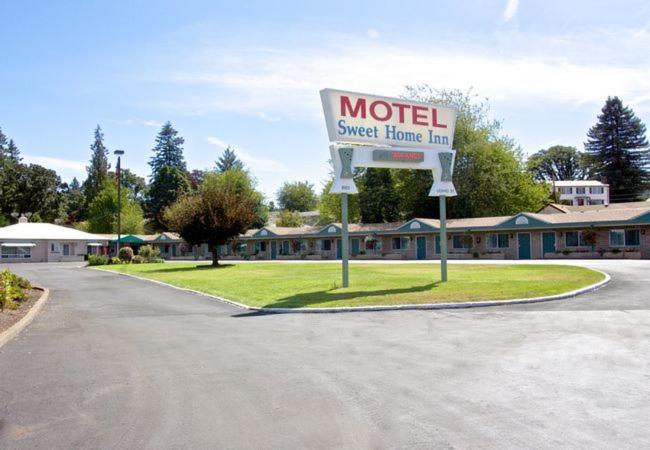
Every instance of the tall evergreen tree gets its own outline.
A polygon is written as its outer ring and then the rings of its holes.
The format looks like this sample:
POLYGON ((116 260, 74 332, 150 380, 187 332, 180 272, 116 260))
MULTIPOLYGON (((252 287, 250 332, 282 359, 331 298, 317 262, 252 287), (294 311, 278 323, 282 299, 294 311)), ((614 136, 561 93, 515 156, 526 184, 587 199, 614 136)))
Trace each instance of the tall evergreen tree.
POLYGON ((244 165, 243 162, 238 159, 235 153, 234 149, 228 146, 223 153, 219 158, 216 163, 216 170, 221 173, 227 170, 232 169, 243 169, 244 165))
POLYGON ((398 199, 391 173, 389 169, 375 168, 366 168, 359 178, 357 185, 359 189, 359 200, 361 217, 361 221, 365 223, 373 223, 392 222, 398 220, 399 216, 398 205, 398 199))
POLYGON ((163 218, 163 214, 165 209, 190 191, 190 186, 186 172, 176 167, 168 166, 163 166, 154 176, 148 188, 148 199, 147 204, 148 210, 156 228, 160 230, 166 230, 163 218))
POLYGON ((648 142, 646 138, 646 127, 630 108, 624 106, 621 100, 615 96, 607 99, 596 124, 587 133, 588 141, 584 144, 591 164, 593 173, 606 181, 610 186, 610 193, 611 203, 639 200, 650 179, 650 174, 648 170, 648 142))
POLYGON ((90 163, 87 167, 88 178, 83 182, 83 187, 85 198, 85 208, 87 208, 97 194, 102 188, 103 184, 108 180, 108 171, 110 167, 108 160, 108 150, 104 144, 104 134, 98 124, 94 132, 94 140, 90 147, 91 151, 91 156, 90 163))
POLYGON ((184 138, 178 136, 178 131, 176 131, 168 120, 163 126, 156 138, 156 144, 153 149, 154 155, 150 160, 149 164, 152 170, 151 179, 155 178, 156 174, 164 167, 174 167, 186 172, 186 163, 183 154, 183 150, 184 138))
POLYGON ((7 157, 17 163, 21 162, 23 160, 20 156, 20 152, 18 148, 14 142, 12 138, 9 141, 6 149, 7 157))
POLYGON ((1 127, 0 130, 0 158, 4 158, 7 144, 7 140, 6 135, 3 134, 1 127))

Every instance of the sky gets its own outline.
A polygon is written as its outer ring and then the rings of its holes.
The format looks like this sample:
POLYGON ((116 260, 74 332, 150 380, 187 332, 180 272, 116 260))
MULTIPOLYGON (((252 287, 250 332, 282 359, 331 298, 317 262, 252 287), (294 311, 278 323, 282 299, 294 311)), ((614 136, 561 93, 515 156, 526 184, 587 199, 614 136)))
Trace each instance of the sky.
POLYGON ((95 125, 102 127, 108 149, 124 149, 123 165, 148 178, 154 138, 163 123, 169 120, 185 139, 185 155, 190 169, 210 169, 227 144, 234 147, 270 201, 283 181, 309 180, 319 192, 328 174, 328 142, 318 90, 326 87, 389 96, 404 94, 404 86, 425 83, 436 89, 472 90, 479 100, 488 98, 491 117, 502 121, 504 131, 528 154, 553 145, 572 145, 582 150, 587 130, 592 126, 607 96, 618 95, 646 123, 650 123, 650 3, 646 1, 555 1, 502 0, 484 1, 330 1, 326 2, 280 1, 64 1, 0 0, 0 128, 20 147, 25 161, 55 169, 66 182, 74 176, 84 180, 95 125))

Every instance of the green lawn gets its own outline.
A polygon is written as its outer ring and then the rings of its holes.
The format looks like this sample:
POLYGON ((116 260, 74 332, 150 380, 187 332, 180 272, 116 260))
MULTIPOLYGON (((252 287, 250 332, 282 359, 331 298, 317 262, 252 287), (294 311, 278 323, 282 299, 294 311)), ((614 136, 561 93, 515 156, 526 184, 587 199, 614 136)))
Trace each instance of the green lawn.
POLYGON ((546 265, 449 265, 449 282, 439 283, 439 264, 351 264, 350 269, 350 288, 340 288, 341 269, 339 264, 293 263, 227 264, 217 268, 193 263, 156 264, 101 266, 102 269, 123 272, 219 296, 255 307, 328 307, 409 304, 495 300, 544 296, 566 292, 598 282, 604 278, 601 273, 575 266, 546 265))

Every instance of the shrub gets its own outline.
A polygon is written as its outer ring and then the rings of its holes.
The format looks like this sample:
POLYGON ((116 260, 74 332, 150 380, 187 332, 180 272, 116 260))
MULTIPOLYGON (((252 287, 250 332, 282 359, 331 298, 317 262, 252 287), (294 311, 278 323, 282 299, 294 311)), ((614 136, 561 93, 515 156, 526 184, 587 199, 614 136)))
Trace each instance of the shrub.
POLYGON ((152 260, 148 262, 153 263, 164 263, 165 261, 165 259, 161 258, 155 258, 152 260))
POLYGON ((129 247, 121 247, 119 251, 118 256, 121 261, 125 263, 130 263, 134 255, 133 249, 129 247))
POLYGON ((16 302, 27 300, 29 291, 31 288, 31 283, 23 278, 11 273, 7 268, 0 273, 0 310, 9 309, 16 309, 18 306, 16 302))
POLYGON ((131 261, 132 264, 141 264, 145 262, 147 262, 143 256, 139 255, 134 255, 131 261))
POLYGON ((122 262, 119 257, 112 257, 110 260, 110 264, 116 265, 117 264, 122 264, 122 262))
POLYGON ((622 251, 618 248, 614 248, 611 250, 613 254, 617 254, 621 252, 622 251))
POLYGON ((105 265, 109 263, 109 257, 106 255, 100 255, 90 254, 88 257, 88 265, 91 266, 101 265, 105 265))
POLYGON ((572 251, 567 249, 563 249, 561 253, 564 255, 568 255, 572 253, 572 251))
POLYGON ((156 259, 159 258, 160 252, 159 248, 156 246, 148 245, 144 245, 139 248, 138 255, 142 257, 145 262, 151 262, 156 259))

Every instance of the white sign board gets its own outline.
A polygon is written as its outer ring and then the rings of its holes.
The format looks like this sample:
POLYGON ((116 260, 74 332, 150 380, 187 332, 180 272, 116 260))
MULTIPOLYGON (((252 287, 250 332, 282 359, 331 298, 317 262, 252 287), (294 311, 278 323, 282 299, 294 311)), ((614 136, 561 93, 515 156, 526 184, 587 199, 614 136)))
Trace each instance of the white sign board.
POLYGON ((323 89, 320 93, 330 142, 378 145, 424 149, 445 149, 452 148, 457 112, 455 108, 434 105, 415 101, 328 89, 323 89))
POLYGON ((337 143, 330 146, 331 160, 334 167, 335 177, 330 193, 358 193, 353 178, 353 168, 360 167, 419 169, 432 170, 434 180, 429 196, 456 196, 452 180, 455 152, 452 148, 457 112, 455 108, 446 107, 400 99, 328 89, 320 91, 330 141, 337 143))

